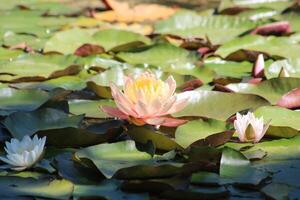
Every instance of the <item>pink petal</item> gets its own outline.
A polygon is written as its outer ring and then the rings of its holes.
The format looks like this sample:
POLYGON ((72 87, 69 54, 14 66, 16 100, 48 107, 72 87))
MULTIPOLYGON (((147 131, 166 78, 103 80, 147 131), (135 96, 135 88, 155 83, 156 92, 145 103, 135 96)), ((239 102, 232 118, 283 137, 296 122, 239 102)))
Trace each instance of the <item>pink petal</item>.
POLYGON ((170 114, 175 113, 183 109, 188 103, 189 97, 185 97, 187 98, 179 99, 179 100, 177 99, 175 103, 173 105, 167 112, 167 114, 170 114))
POLYGON ((259 54, 257 59, 252 69, 252 76, 255 78, 262 78, 264 75, 264 59, 263 54, 259 54))
POLYGON ((110 89, 111 87, 112 93, 112 97, 113 95, 116 104, 119 109, 124 113, 128 115, 130 115, 136 117, 137 115, 138 114, 134 111, 134 107, 133 104, 129 101, 128 100, 115 84, 111 84, 110 89))
POLYGON ((296 88, 290 91, 281 97, 281 99, 277 102, 277 106, 278 106, 291 109, 300 107, 300 87, 298 88, 296 88))
POLYGON ((165 82, 168 84, 169 88, 169 92, 167 96, 169 97, 173 95, 176 89, 176 82, 173 77, 174 76, 169 76, 165 82))
POLYGON ((136 105, 135 103, 135 109, 137 113, 137 118, 143 118, 147 117, 148 114, 149 116, 149 112, 146 103, 145 105, 142 101, 138 101, 136 105))
POLYGON ((153 116, 161 115, 162 112, 160 111, 167 106, 161 102, 160 99, 156 99, 151 103, 150 107, 151 113, 148 113, 153 116))
POLYGON ((280 21, 282 22, 277 22, 264 25, 258 27, 251 32, 251 34, 268 35, 281 35, 286 33, 290 33, 292 31, 291 28, 291 27, 288 21, 280 21))
POLYGON ((163 126, 172 127, 176 127, 187 122, 187 120, 178 119, 174 118, 166 117, 158 117, 156 118, 150 118, 145 120, 145 121, 147 124, 163 126))
POLYGON ((112 107, 108 106, 101 106, 101 108, 100 106, 101 110, 108 114, 108 115, 112 117, 116 117, 122 119, 128 119, 128 115, 125 114, 117 108, 112 107))
POLYGON ((172 96, 167 102, 163 102, 161 103, 165 103, 160 106, 160 110, 158 107, 156 107, 158 112, 157 111, 156 116, 157 116, 161 115, 159 116, 170 114, 169 111, 174 105, 177 99, 177 97, 176 96, 172 96))

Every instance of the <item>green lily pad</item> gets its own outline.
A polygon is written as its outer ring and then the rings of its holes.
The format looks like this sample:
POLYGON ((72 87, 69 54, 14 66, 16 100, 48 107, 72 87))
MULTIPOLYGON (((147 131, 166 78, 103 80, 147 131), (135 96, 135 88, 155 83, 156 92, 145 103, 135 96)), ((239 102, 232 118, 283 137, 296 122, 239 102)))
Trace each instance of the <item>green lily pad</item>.
POLYGON ((54 157, 55 160, 54 165, 58 172, 61 177, 67 180, 71 181, 76 184, 95 184, 99 182, 103 179, 103 176, 99 175, 98 174, 96 170, 93 170, 79 163, 72 160, 72 155, 74 155, 70 152, 59 152, 61 153, 54 157))
POLYGON ((245 157, 244 158, 243 154, 235 150, 225 147, 223 150, 221 161, 220 172, 220 176, 222 179, 222 183, 234 183, 245 184, 258 185, 263 179, 267 178, 268 174, 263 172, 259 171, 250 165, 250 161, 245 157))
POLYGON ((211 118, 219 120, 226 120, 232 115, 239 111, 250 109, 254 109, 269 104, 267 101, 258 96, 254 95, 241 94, 233 93, 227 93, 212 91, 196 90, 198 91, 191 91, 179 94, 179 97, 184 98, 188 97, 189 99, 187 106, 181 111, 172 115, 176 117, 187 116, 199 116, 211 118))
POLYGON ((31 11, 23 9, 24 10, 18 9, 13 9, 15 10, 1 12, 0 17, 0 24, 1 26, 0 31, 0 35, 4 34, 8 31, 18 33, 22 33, 33 34, 39 37, 46 38, 50 36, 54 31, 71 22, 73 19, 65 17, 59 16, 61 17, 42 17, 43 11, 31 11))
POLYGON ((8 116, 4 121, 5 126, 11 133, 15 138, 22 139, 26 135, 32 135, 37 132, 43 130, 56 129, 60 128, 73 127, 78 127, 84 116, 83 115, 79 116, 69 116, 65 113, 61 111, 49 108, 39 110, 30 112, 16 112, 8 116))
POLYGON ((32 111, 38 108, 39 107, 49 99, 50 99, 51 95, 48 93, 44 91, 40 90, 24 90, 26 89, 21 90, 5 87, 1 87, 0 90, 0 115, 7 115, 13 112, 20 111, 32 111))
POLYGON ((114 107, 115 105, 114 101, 110 100, 69 100, 68 102, 69 106, 69 110, 71 114, 72 113, 76 115, 85 114, 85 117, 96 118, 105 118, 109 117, 107 114, 102 111, 100 107, 106 105, 104 106, 109 106, 114 107))
POLYGON ((261 8, 257 8, 252 10, 246 10, 238 14, 238 16, 243 17, 245 17, 251 20, 257 21, 259 20, 273 18, 274 16, 276 17, 280 14, 279 11, 274 10, 270 8, 262 7, 261 8))
POLYGON ((184 75, 190 75, 198 78, 206 83, 212 81, 214 74, 211 70, 205 68, 201 68, 195 65, 195 63, 197 60, 197 56, 194 54, 186 50, 172 45, 168 43, 161 43, 163 44, 158 44, 150 46, 146 49, 140 51, 130 52, 121 52, 117 54, 117 57, 130 64, 146 64, 155 66, 160 68, 163 72, 169 72, 184 75))
POLYGON ((110 178, 120 169, 129 167, 142 164, 151 163, 151 155, 147 153, 143 152, 137 150, 134 141, 128 141, 120 142, 109 144, 102 144, 88 147, 80 150, 76 152, 75 156, 80 159, 87 158, 93 161, 93 162, 105 177, 110 178))
POLYGON ((1 63, 3 61, 8 61, 13 59, 17 57, 23 53, 22 51, 16 50, 11 50, 3 48, 0 48, 0 59, 1 63))
POLYGON ((150 128, 142 127, 132 127, 127 131, 128 135, 135 141, 146 144, 150 140, 157 149, 166 150, 170 151, 171 150, 178 148, 180 148, 174 139, 167 135, 159 131, 151 130, 150 128))
POLYGON ((12 47, 20 44, 25 43, 27 47, 38 50, 41 50, 44 46, 46 39, 37 37, 32 35, 22 34, 17 34, 13 32, 6 32, 3 37, 3 43, 5 46, 12 47))
POLYGON ((266 152, 267 152, 267 156, 264 159, 264 161, 271 160, 279 160, 277 161, 292 159, 296 159, 299 157, 300 153, 300 149, 298 148, 300 143, 300 137, 298 136, 292 138, 286 139, 282 139, 270 141, 262 142, 257 144, 253 147, 246 151, 261 149, 266 152))
POLYGON ((218 185, 219 183, 219 175, 215 173, 202 171, 200 172, 199 172, 192 174, 191 181, 192 184, 214 185, 218 185))
POLYGON ((247 76, 250 76, 252 69, 253 64, 249 62, 246 61, 242 62, 236 62, 223 60, 217 57, 213 58, 209 58, 204 61, 204 66, 214 71, 215 71, 218 76, 223 76, 227 77, 240 78, 247 76))
POLYGON ((234 53, 240 50, 247 50, 252 51, 263 52, 268 54, 272 56, 287 58, 297 58, 299 57, 298 53, 296 53, 300 51, 300 45, 291 40, 287 37, 275 37, 273 36, 265 37, 257 35, 247 35, 245 36, 240 38, 234 39, 223 44, 215 53, 216 55, 220 55, 221 57, 225 58, 234 53))
POLYGON ((272 104, 276 104, 279 99, 286 93, 292 90, 292 89, 300 87, 300 79, 298 78, 272 78, 274 79, 267 80, 262 82, 258 84, 240 83, 236 84, 230 84, 226 86, 228 88, 238 93, 251 94, 259 95, 267 100, 272 104))
POLYGON ((49 91, 53 90, 57 88, 61 88, 67 90, 78 91, 84 89, 86 86, 86 82, 82 79, 77 76, 63 76, 61 77, 60 77, 48 80, 41 82, 27 82, 12 84, 9 85, 11 86, 20 89, 40 89, 49 91))
POLYGON ((122 125, 123 125, 122 121, 114 120, 110 120, 99 123, 93 124, 89 126, 85 127, 68 127, 64 128, 60 127, 52 129, 41 130, 36 133, 41 137, 46 136, 47 138, 47 144, 54 146, 58 148, 74 148, 85 147, 89 146, 108 142, 113 140, 118 137, 123 131, 122 125))
POLYGON ((151 40, 145 36, 142 35, 137 33, 126 31, 114 29, 104 29, 106 30, 101 30, 93 34, 93 38, 95 42, 106 49, 107 51, 110 50, 115 47, 125 44, 138 41, 148 44, 152 41, 151 40))
POLYGON ((299 135, 300 125, 300 112, 296 111, 294 111, 284 108, 273 106, 265 106, 267 107, 262 107, 258 108, 255 112, 256 117, 263 117, 265 122, 270 121, 270 126, 267 132, 268 136, 269 135, 280 137, 285 137, 287 138, 299 135))
POLYGON ((29 178, 11 177, 0 177, 0 184, 2 189, 3 189, 2 193, 2 197, 11 197, 26 196, 46 198, 55 199, 67 199, 71 197, 73 190, 73 184, 67 180, 61 179, 63 180, 53 179, 45 179, 37 180, 33 178, 29 178))
POLYGON ((155 32, 162 34, 169 34, 176 35, 184 37, 199 37, 203 38, 208 37, 213 44, 220 44, 229 41, 234 38, 246 31, 255 27, 256 23, 248 19, 234 16, 201 16, 194 12, 190 12, 182 11, 184 12, 179 12, 167 19, 162 21, 157 22, 155 25, 155 32))
POLYGON ((267 0, 254 1, 236 0, 223 0, 219 6, 218 10, 221 11, 229 8, 236 7, 250 8, 254 9, 261 8, 269 8, 280 11, 280 12, 287 8, 291 6, 293 2, 292 0, 275 0, 271 1, 267 0))
POLYGON ((289 77, 295 77, 300 78, 300 59, 298 58, 293 58, 295 59, 290 59, 280 60, 276 61, 271 64, 266 66, 265 70, 265 74, 268 79, 274 78, 279 76, 282 69, 283 67, 285 70, 289 75, 289 77))
POLYGON ((59 52, 65 54, 73 54, 77 48, 86 43, 92 43, 93 40, 92 35, 96 30, 92 29, 83 29, 76 28, 67 30, 55 33, 45 44, 44 51, 47 52, 52 52, 50 51, 59 52))
POLYGON ((209 136, 226 130, 226 123, 221 121, 215 120, 209 119, 211 120, 196 120, 190 121, 187 123, 178 127, 176 130, 175 135, 175 142, 177 143, 184 148, 186 148, 191 144, 201 139, 204 139, 209 136))
POLYGON ((65 75, 70 75, 78 73, 81 69, 80 65, 75 65, 75 57, 70 56, 66 57, 58 55, 51 55, 47 56, 37 55, 22 55, 11 61, 0 63, 0 80, 5 81, 10 81, 14 82, 26 80, 44 80, 49 78, 53 78, 65 75))

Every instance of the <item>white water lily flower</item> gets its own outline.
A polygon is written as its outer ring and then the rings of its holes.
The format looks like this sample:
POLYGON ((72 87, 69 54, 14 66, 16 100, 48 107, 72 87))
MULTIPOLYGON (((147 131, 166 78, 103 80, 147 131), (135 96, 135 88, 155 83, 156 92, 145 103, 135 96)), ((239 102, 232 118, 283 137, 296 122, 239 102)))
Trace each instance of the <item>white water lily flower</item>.
POLYGON ((234 127, 237 133, 240 140, 240 141, 245 142, 249 142, 251 141, 256 143, 260 141, 262 139, 266 132, 269 126, 269 123, 265 124, 264 123, 263 117, 259 118, 256 118, 252 112, 248 112, 246 115, 242 115, 239 113, 236 114, 236 119, 234 122, 234 127))
POLYGON ((6 142, 5 145, 6 143, 5 151, 7 152, 7 156, 5 157, 0 157, 0 161, 1 160, 11 165, 11 169, 18 171, 22 171, 23 170, 31 167, 41 158, 44 148, 46 140, 46 137, 40 138, 38 138, 36 134, 32 139, 27 135, 26 134, 20 142, 18 139, 11 139, 11 142, 6 142))

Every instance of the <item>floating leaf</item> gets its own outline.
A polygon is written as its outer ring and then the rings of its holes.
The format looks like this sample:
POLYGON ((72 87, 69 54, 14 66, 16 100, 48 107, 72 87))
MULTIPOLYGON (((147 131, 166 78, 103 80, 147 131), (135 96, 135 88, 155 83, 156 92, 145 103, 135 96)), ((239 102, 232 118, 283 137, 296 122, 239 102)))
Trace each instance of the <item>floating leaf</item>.
POLYGON ((11 61, 7 62, 0 63, 0 80, 5 81, 17 82, 24 81, 44 80, 50 78, 54 78, 59 77, 65 75, 72 75, 77 73, 81 70, 80 66, 75 64, 75 58, 71 56, 67 57, 56 55, 43 56, 39 55, 23 55, 11 61))
POLYGON ((206 67, 215 71, 218 76, 231 77, 236 78, 240 78, 248 76, 250 76, 253 64, 249 62, 243 61, 245 62, 236 62, 223 60, 219 58, 215 57, 216 58, 209 58, 205 60, 204 65, 206 67))
POLYGON ((1 87, 0 90, 0 115, 7 115, 13 112, 20 111, 32 111, 36 109, 42 105, 44 103, 51 97, 50 94, 44 91, 40 90, 24 90, 26 89, 21 90, 5 87, 1 87))
POLYGON ((159 149, 165 150, 169 150, 169 151, 180 147, 176 143, 176 141, 169 136, 159 131, 155 131, 150 129, 151 128, 137 127, 133 127, 135 128, 130 128, 127 132, 131 138, 135 141, 146 144, 149 141, 151 141, 156 148, 159 149))
POLYGON ((56 129, 60 128, 73 127, 78 127, 83 118, 83 115, 79 116, 73 116, 69 117, 66 113, 58 110, 47 108, 48 109, 43 109, 35 111, 29 112, 16 112, 10 115, 5 119, 4 124, 5 126, 11 133, 15 138, 22 139, 26 135, 32 135, 37 132, 43 130, 56 129))
POLYGON ((63 180, 51 179, 45 179, 37 180, 33 178, 29 178, 11 177, 0 177, 0 185, 3 191, 1 195, 4 197, 11 197, 26 196, 46 198, 57 199, 67 199, 71 197, 73 190, 73 184, 67 180, 61 179, 63 180))
POLYGON ((105 118, 109 117, 106 113, 101 110, 101 106, 115 106, 115 104, 113 101, 109 100, 97 100, 99 101, 91 100, 81 100, 77 99, 79 100, 72 100, 68 101, 69 107, 70 112, 76 115, 85 114, 85 117, 98 118, 105 118))
POLYGON ((205 120, 207 121, 201 120, 194 120, 180 126, 176 129, 175 136, 175 141, 184 148, 186 148, 191 144, 198 140, 204 139, 209 136, 226 130, 226 125, 224 122, 215 120, 205 120))
POLYGON ((291 58, 298 58, 299 56, 296 52, 300 52, 300 45, 295 43, 288 38, 286 37, 276 37, 272 36, 266 37, 255 35, 248 35, 243 37, 235 39, 232 40, 227 42, 216 51, 215 54, 219 55, 224 58, 228 57, 240 50, 246 50, 259 52, 263 52, 272 56, 278 57, 291 58))
POLYGON ((93 34, 93 38, 97 43, 98 44, 105 48, 107 51, 110 50, 115 47, 125 44, 138 41, 142 42, 146 44, 149 44, 151 40, 145 36, 141 35, 140 34, 122 30, 110 29, 106 29, 96 32, 97 33, 93 34))
POLYGON ((57 88, 61 88, 67 90, 71 90, 76 91, 84 89, 86 86, 86 82, 77 76, 63 76, 61 77, 52 79, 41 82, 24 82, 22 83, 10 84, 10 86, 20 89, 40 89, 49 91, 53 90, 57 88))
POLYGON ((71 147, 73 148, 84 147, 112 141, 120 135, 123 131, 122 125, 123 125, 122 121, 115 120, 103 121, 105 122, 98 123, 85 127, 79 127, 74 128, 70 127, 66 128, 51 129, 47 130, 42 130, 37 133, 40 137, 47 136, 47 144, 60 148, 67 148, 71 147))
POLYGON ((258 95, 266 99, 272 104, 277 104, 278 100, 281 99, 282 95, 283 95, 295 88, 296 88, 300 87, 300 79, 298 78, 272 78, 274 79, 267 80, 257 84, 244 83, 232 84, 227 85, 226 87, 235 92, 240 93, 249 94, 253 94, 258 95))
POLYGON ((217 44, 223 43, 229 41, 239 35, 246 31, 255 27, 256 23, 248 19, 234 16, 201 16, 194 12, 190 12, 182 11, 184 12, 179 12, 167 19, 156 23, 155 28, 155 33, 178 35, 184 37, 199 37, 203 38, 208 37, 212 43, 217 44))
POLYGON ((296 136, 294 135, 299 135, 300 126, 300 113, 296 111, 294 111, 287 109, 274 106, 265 106, 267 107, 262 107, 258 108, 255 112, 256 117, 263 117, 265 122, 270 121, 270 126, 272 126, 268 129, 267 134, 279 137, 287 137, 285 138, 296 136))
POLYGON ((274 78, 279 76, 282 69, 283 69, 288 73, 290 77, 296 77, 300 78, 300 59, 296 58, 294 59, 290 59, 280 60, 276 61, 271 64, 266 66, 265 71, 266 77, 269 79, 274 78))
POLYGON ((80 159, 87 158, 93 161, 93 162, 102 173, 105 177, 110 178, 120 169, 133 166, 142 164, 151 163, 151 155, 137 150, 134 141, 126 141, 122 142, 119 142, 111 144, 102 144, 88 147, 80 150, 75 153, 76 157, 80 159))
POLYGON ((214 73, 208 69, 199 67, 195 65, 197 59, 196 55, 193 54, 186 50, 172 45, 167 43, 161 43, 163 44, 158 44, 150 46, 146 49, 138 52, 121 52, 117 54, 117 57, 123 60, 128 63, 133 64, 147 64, 155 66, 160 67, 162 71, 167 72, 175 73, 183 75, 190 75, 198 78, 202 81, 206 83, 211 81, 213 77, 214 73))
POLYGON ((255 95, 250 95, 231 93, 227 93, 211 91, 203 91, 200 90, 196 91, 189 91, 178 95, 184 97, 189 96, 188 105, 181 111, 173 115, 177 117, 186 116, 199 116, 211 118, 221 120, 226 120, 232 115, 239 111, 250 109, 254 109, 261 106, 270 104, 267 101, 255 95))
POLYGON ((77 48, 84 44, 89 43, 93 44, 93 41, 92 34, 96 31, 92 29, 85 29, 73 28, 75 29, 71 29, 55 33, 45 44, 44 51, 47 52, 52 52, 50 51, 59 52, 65 54, 70 54, 74 53, 77 48))
POLYGON ((264 157, 264 161, 269 160, 281 160, 296 159, 300 156, 300 151, 298 147, 300 143, 300 137, 298 136, 291 138, 287 139, 283 139, 270 141, 262 142, 258 144, 257 144, 249 150, 247 151, 253 150, 260 149, 267 152, 267 154, 265 158, 264 157))
POLYGON ((292 5, 293 1, 291 0, 275 0, 271 1, 267 0, 253 1, 235 0, 223 0, 219 6, 219 8, 218 8, 220 11, 234 7, 242 7, 256 9, 262 7, 269 8, 280 11, 280 12, 292 5))
POLYGON ((249 160, 248 160, 239 152, 234 150, 227 147, 226 146, 223 150, 221 161, 220 172, 220 177, 223 178, 222 182, 227 183, 225 182, 230 182, 242 184, 247 184, 258 185, 263 179, 267 178, 268 174, 267 173, 261 172, 252 167, 251 166, 249 160))

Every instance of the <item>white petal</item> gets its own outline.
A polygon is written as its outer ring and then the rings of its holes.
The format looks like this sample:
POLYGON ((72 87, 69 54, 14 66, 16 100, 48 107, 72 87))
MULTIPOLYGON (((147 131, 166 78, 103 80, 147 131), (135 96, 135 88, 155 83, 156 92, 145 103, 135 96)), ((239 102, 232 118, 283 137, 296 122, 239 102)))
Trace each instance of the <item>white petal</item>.
POLYGON ((15 166, 17 163, 14 161, 1 156, 0 155, 0 160, 4 162, 13 166, 15 166))

